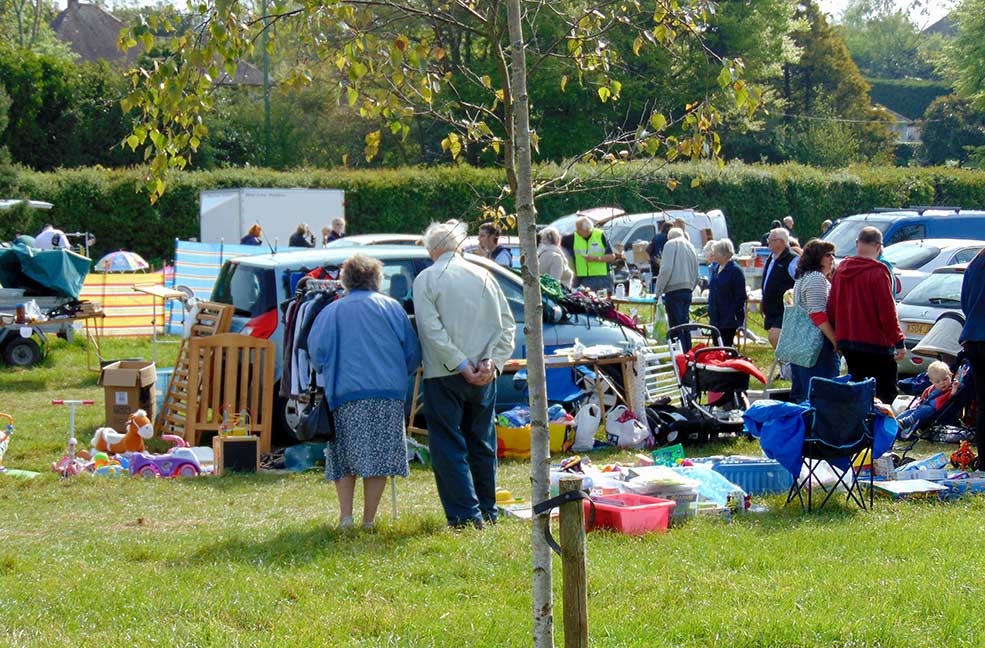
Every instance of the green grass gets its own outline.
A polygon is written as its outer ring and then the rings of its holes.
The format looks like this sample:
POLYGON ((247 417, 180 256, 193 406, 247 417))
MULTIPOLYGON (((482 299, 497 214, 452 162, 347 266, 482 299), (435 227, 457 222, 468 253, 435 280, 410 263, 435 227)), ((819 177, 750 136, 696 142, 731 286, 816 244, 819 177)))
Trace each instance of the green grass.
MULTIPOLYGON (((524 522, 506 521, 483 532, 446 531, 430 471, 415 467, 410 478, 399 482, 399 520, 391 519, 388 490, 378 532, 337 533, 335 491, 317 474, 267 474, 177 481, 80 478, 60 481, 46 469, 64 451, 68 412, 47 404, 50 398, 96 398, 97 406, 80 409, 76 436, 84 441, 102 421, 102 392, 80 346, 57 342, 43 366, 30 370, 0 369, 0 410, 14 414, 17 430, 4 464, 45 473, 30 482, 0 476, 0 646, 124 645, 215 646, 521 646, 530 645, 530 530, 524 522)), ((697 519, 662 535, 633 538, 601 532, 588 536, 590 633, 596 646, 981 646, 982 590, 976 579, 984 566, 980 551, 983 501, 879 503, 871 514, 838 507, 810 516, 768 497, 769 513, 737 517, 731 521, 697 519)), ((527 463, 509 460, 500 466, 500 482, 517 494, 529 494, 527 463)), ((149 343, 130 340, 105 344, 108 357, 151 357, 149 343)), ((689 452, 756 452, 753 442, 729 440, 689 452)), ((177 349, 160 347, 162 365, 177 349)), ((555 585, 560 593, 560 563, 555 559, 555 585)), ((560 646, 561 607, 555 611, 560 646)), ((627 455, 599 456, 601 462, 627 455)))

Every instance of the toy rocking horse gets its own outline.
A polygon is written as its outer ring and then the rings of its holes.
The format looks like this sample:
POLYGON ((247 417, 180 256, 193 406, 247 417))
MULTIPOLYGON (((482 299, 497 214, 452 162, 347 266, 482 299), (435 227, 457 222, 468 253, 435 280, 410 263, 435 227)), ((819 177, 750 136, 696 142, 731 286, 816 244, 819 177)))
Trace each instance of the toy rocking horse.
POLYGON ((153 424, 144 410, 138 410, 129 416, 125 434, 118 433, 111 428, 105 427, 97 429, 91 443, 97 451, 119 454, 125 452, 141 452, 145 450, 144 440, 152 438, 153 434, 153 424))

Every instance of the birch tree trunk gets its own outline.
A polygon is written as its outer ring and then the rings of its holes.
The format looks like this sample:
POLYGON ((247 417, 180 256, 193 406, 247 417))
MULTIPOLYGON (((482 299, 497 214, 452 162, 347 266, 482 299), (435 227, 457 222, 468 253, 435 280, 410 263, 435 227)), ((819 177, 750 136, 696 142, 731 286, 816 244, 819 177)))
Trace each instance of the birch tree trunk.
MULTIPOLYGON (((536 250, 536 212, 534 202, 531 162, 531 141, 529 123, 529 101, 526 78, 526 61, 521 19, 521 0, 507 0, 511 66, 510 70, 513 105, 513 156, 516 179, 514 190, 519 235, 523 259, 522 270, 524 290, 528 382, 531 414, 531 448, 530 461, 532 502, 541 502, 549 497, 549 441, 543 344, 543 304, 539 280, 540 273, 536 250)), ((553 648, 552 554, 543 534, 549 522, 548 516, 533 519, 532 532, 533 637, 537 648, 553 648)))

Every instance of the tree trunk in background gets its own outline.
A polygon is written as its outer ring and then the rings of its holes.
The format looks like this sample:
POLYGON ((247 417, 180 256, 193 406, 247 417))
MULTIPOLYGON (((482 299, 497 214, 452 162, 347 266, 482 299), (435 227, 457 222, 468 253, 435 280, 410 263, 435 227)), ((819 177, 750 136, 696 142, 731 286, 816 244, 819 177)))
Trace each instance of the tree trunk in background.
MULTIPOLYGON (((511 45, 510 49, 513 105, 513 157, 516 174, 515 200, 519 234, 523 259, 522 270, 524 290, 528 382, 531 418, 531 502, 538 503, 549 497, 549 434, 547 424, 546 385, 543 352, 543 304, 539 280, 540 273, 536 250, 536 213, 534 203, 531 161, 531 142, 529 124, 529 101, 526 78, 526 63, 522 30, 520 0, 508 0, 508 26, 511 45)), ((553 648, 552 554, 543 533, 549 523, 549 516, 534 518, 532 527, 533 643, 539 648, 553 648)))

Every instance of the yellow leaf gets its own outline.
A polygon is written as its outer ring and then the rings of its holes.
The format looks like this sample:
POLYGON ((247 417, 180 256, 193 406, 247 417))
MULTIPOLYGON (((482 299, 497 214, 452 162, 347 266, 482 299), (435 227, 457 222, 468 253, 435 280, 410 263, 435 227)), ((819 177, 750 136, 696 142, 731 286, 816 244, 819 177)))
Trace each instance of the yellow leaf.
POLYGON ((139 138, 135 135, 131 134, 126 140, 127 145, 129 145, 132 151, 136 151, 135 150, 139 144, 139 138))
POLYGON ((656 132, 662 131, 666 127, 667 121, 665 117, 660 113, 654 113, 650 118, 650 124, 656 132))
POLYGON ((562 76, 560 85, 562 92, 564 92, 566 88, 569 78, 567 75, 563 75, 565 76, 562 76))
POLYGON ((485 88, 490 89, 492 84, 491 77, 488 75, 483 75, 481 78, 482 84, 485 88))
POLYGON ((365 137, 365 145, 364 152, 367 162, 369 162, 373 160, 377 154, 380 146, 381 134, 380 129, 367 134, 365 137))
POLYGON ((496 90, 495 95, 496 99, 501 102, 505 102, 505 95, 504 90, 500 89, 496 90))
POLYGON ((607 87, 603 86, 598 89, 597 93, 600 99, 604 104, 608 100, 612 96, 611 90, 607 87))
POLYGON ((696 177, 692 179, 690 184, 691 188, 696 188, 700 186, 701 185, 701 181, 699 177, 696 177))

